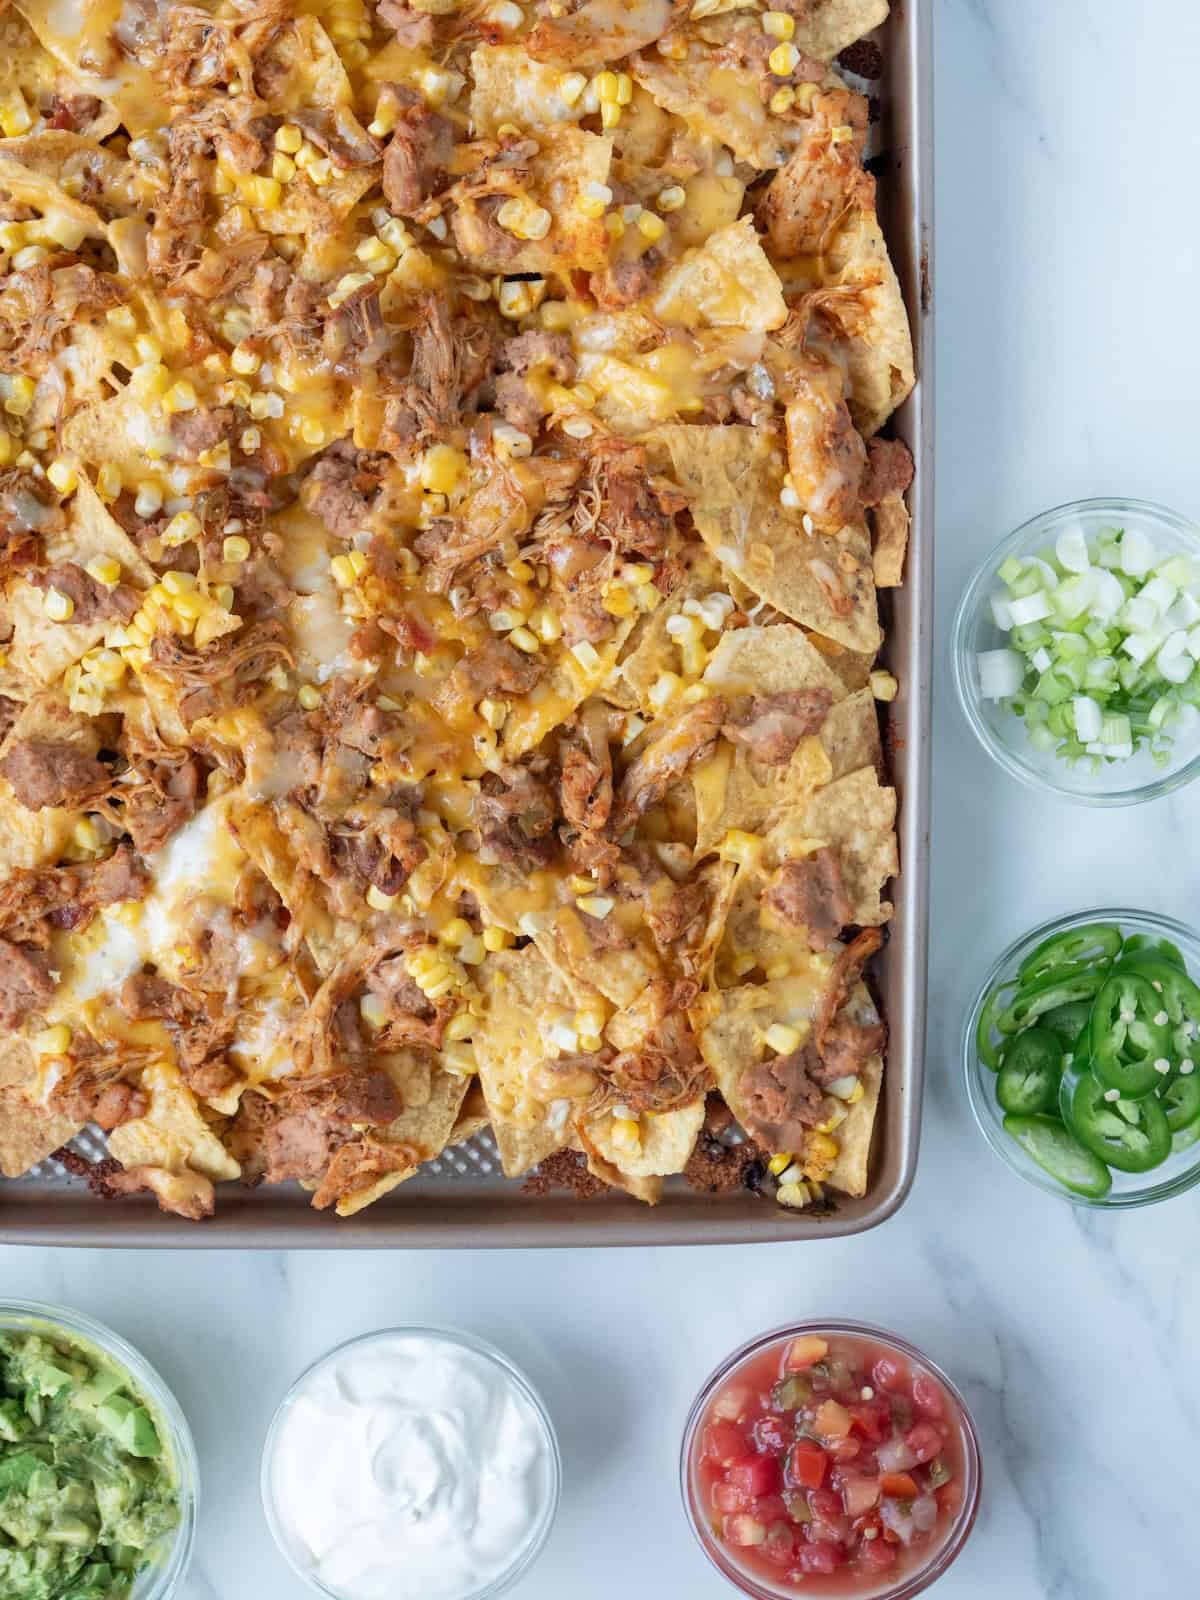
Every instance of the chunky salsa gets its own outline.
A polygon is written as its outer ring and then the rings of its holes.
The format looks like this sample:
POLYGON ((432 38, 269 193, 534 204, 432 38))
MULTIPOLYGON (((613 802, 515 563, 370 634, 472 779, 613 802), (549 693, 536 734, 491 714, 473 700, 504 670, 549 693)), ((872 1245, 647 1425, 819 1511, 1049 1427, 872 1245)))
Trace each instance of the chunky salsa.
POLYGON ((963 1445, 957 1405, 936 1379, 891 1349, 860 1336, 811 1334, 774 1344, 735 1370, 713 1396, 696 1436, 692 1483, 697 1509, 723 1553, 760 1584, 829 1595, 877 1594, 921 1570, 943 1545, 963 1500, 963 1445))

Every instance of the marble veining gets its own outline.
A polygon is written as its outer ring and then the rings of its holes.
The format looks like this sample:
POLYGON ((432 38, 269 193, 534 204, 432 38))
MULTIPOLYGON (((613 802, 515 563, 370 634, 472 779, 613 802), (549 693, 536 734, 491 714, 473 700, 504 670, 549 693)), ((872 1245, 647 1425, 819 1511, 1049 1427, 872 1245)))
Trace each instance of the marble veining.
POLYGON ((937 7, 938 628, 929 1092, 920 1172, 910 1202, 886 1227, 860 1239, 744 1249, 370 1256, 0 1251, 2 1292, 70 1301, 122 1329, 169 1375, 193 1421, 204 1475, 198 1558, 181 1600, 300 1600, 304 1592, 275 1556, 258 1505, 258 1450, 275 1403, 300 1367, 340 1338, 384 1323, 452 1322, 496 1340, 530 1371, 558 1420, 567 1473, 561 1518, 542 1561, 516 1592, 522 1600, 718 1600, 729 1592, 692 1545, 677 1503, 677 1444, 689 1399, 712 1365, 745 1336, 797 1314, 841 1313, 891 1325, 927 1349, 963 1387, 983 1438, 984 1506, 970 1546, 937 1589, 938 1600, 1174 1600, 1198 1593, 1193 1486, 1200 1419, 1200 1277, 1194 1271, 1200 1195, 1127 1216, 1086 1215, 1020 1184, 992 1156, 972 1126, 959 1081, 959 1028, 974 982, 998 948, 1039 919, 1097 902, 1141 904, 1194 922, 1200 873, 1200 788, 1130 812, 1100 816, 1030 793, 1002 775, 973 744, 953 700, 944 659, 949 613, 970 570, 991 543, 1035 511, 1085 494, 1141 494, 1200 517, 1194 421, 1200 225, 1192 202, 1200 145, 1193 105, 1200 13, 1184 1, 1045 5, 1045 0, 941 0, 937 7))

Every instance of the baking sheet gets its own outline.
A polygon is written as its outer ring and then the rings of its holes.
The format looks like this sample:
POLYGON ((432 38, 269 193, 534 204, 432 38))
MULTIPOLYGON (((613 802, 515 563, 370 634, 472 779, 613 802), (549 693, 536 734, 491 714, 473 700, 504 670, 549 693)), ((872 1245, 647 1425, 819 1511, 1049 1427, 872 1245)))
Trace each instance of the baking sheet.
MULTIPOLYGON (((668 1183, 659 1206, 650 1209, 616 1192, 584 1201, 565 1194, 531 1198, 502 1176, 493 1141, 487 1134, 447 1151, 394 1193, 351 1219, 313 1211, 299 1186, 261 1187, 221 1186, 216 1216, 200 1225, 160 1212, 149 1196, 104 1203, 51 1162, 0 1188, 0 1242, 72 1246, 302 1248, 728 1244, 841 1236, 865 1231, 890 1217, 905 1199, 916 1171, 924 1062, 929 851, 933 533, 933 425, 931 0, 894 0, 891 18, 878 37, 884 56, 875 171, 879 181, 879 215, 906 299, 917 359, 918 385, 890 425, 912 450, 917 470, 910 496, 913 530, 905 587, 879 593, 888 640, 881 659, 899 679, 900 692, 888 710, 884 742, 899 800, 900 877, 893 891, 896 913, 870 975, 889 1027, 890 1044, 868 1190, 861 1198, 839 1198, 831 1211, 790 1211, 749 1193, 720 1197, 698 1195, 679 1180, 668 1183)), ((104 1153, 100 1141, 85 1134, 75 1144, 93 1160, 104 1153)))

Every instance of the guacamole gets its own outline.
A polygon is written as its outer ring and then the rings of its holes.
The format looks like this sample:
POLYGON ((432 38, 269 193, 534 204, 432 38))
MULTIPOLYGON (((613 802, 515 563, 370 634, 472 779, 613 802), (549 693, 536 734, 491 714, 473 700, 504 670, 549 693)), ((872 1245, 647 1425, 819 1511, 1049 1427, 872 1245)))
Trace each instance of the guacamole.
POLYGON ((125 1600, 137 1575, 179 1520, 178 1494, 171 1458, 150 1409, 127 1373, 94 1347, 50 1331, 0 1330, 0 1594, 7 1600, 125 1600))

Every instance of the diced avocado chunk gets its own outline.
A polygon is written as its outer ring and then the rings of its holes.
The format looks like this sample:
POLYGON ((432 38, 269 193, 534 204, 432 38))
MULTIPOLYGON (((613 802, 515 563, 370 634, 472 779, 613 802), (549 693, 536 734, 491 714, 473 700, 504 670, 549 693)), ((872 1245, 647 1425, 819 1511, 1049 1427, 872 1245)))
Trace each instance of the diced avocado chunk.
POLYGON ((119 1394, 114 1394, 96 1407, 97 1421, 127 1453, 140 1458, 157 1457, 162 1450, 157 1430, 149 1414, 144 1407, 119 1394))

